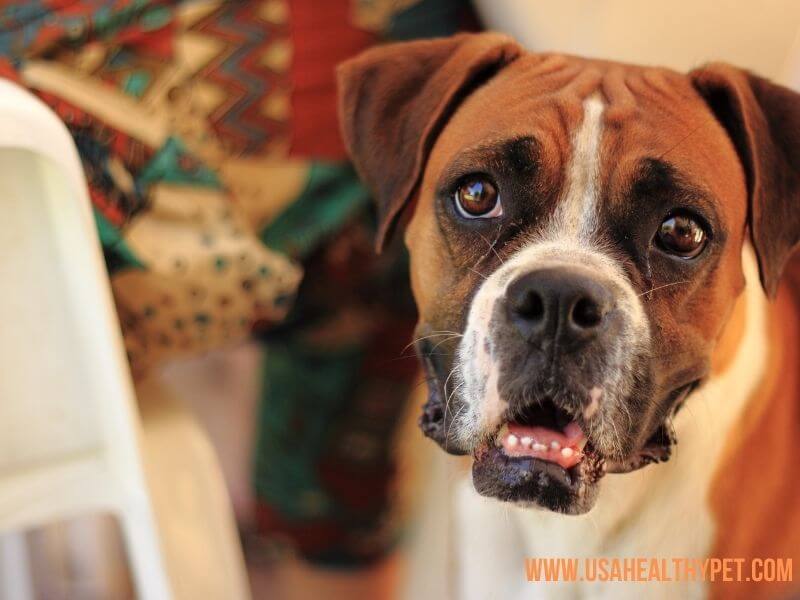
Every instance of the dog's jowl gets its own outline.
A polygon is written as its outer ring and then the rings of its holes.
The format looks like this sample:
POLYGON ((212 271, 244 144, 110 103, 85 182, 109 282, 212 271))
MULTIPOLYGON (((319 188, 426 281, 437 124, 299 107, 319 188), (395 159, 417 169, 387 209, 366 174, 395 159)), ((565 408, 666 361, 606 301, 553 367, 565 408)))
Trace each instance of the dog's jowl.
MULTIPOLYGON (((726 500, 727 525, 713 503, 727 472, 750 476, 736 440, 762 404, 779 401, 754 393, 767 375, 767 311, 767 297, 775 297, 800 232, 800 100, 794 93, 730 66, 712 65, 688 74, 576 57, 527 53, 504 35, 482 34, 382 47, 348 62, 340 69, 342 130, 359 172, 375 193, 380 217, 379 246, 403 220, 419 316, 417 347, 429 379, 430 396, 421 420, 423 431, 449 452, 472 457, 472 484, 479 494, 514 503, 523 551, 530 553, 653 552, 652 542, 681 557, 735 551, 746 555, 800 545, 800 526, 781 532, 787 539, 769 546, 744 517, 746 496, 726 500), (694 510, 693 535, 687 535, 687 510, 694 510), (738 527, 741 535, 724 538, 724 527, 738 527)), ((793 498, 800 498, 799 485, 780 482, 793 498)))

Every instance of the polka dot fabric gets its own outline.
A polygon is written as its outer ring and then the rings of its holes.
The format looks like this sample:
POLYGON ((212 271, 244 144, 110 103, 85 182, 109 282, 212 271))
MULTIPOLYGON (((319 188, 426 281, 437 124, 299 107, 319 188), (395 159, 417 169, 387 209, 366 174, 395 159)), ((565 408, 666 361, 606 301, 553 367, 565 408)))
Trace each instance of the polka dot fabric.
POLYGON ((196 190, 190 196, 172 186, 164 185, 154 189, 151 208, 128 225, 125 238, 130 248, 147 265, 147 269, 128 269, 117 274, 112 280, 129 358, 134 372, 140 372, 169 356, 219 347, 244 338, 255 329, 263 330, 282 320, 291 306, 302 272, 284 256, 268 249, 253 234, 244 218, 229 203, 225 194, 214 190, 196 190))

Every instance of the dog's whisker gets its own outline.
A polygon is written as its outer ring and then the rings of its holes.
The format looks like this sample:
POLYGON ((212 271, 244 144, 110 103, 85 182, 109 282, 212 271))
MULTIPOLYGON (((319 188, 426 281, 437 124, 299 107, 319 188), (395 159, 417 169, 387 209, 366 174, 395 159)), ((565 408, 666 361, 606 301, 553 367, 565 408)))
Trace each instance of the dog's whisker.
POLYGON ((458 368, 458 365, 454 365, 451 369, 443 385, 443 391, 445 398, 445 416, 446 418, 447 404, 448 399, 447 388, 450 380, 453 376, 455 372, 458 368))
POLYGON ((485 280, 488 280, 488 277, 475 269, 471 267, 468 267, 466 268, 479 276, 485 280))
MULTIPOLYGON (((461 408, 458 412, 452 419, 448 420, 447 415, 450 408, 450 403, 456 391, 457 391, 463 386, 463 382, 453 388, 453 389, 449 395, 447 395, 445 390, 446 397, 444 415, 445 434, 444 438, 445 450, 449 439, 449 428, 456 417, 460 415, 461 408)), ((463 409, 465 405, 463 405, 462 408, 463 409)))
MULTIPOLYGON (((406 354, 392 358, 388 358, 378 364, 390 364, 394 362, 406 360, 419 360, 420 356, 415 353, 406 354)), ((444 356, 448 357, 453 355, 447 352, 431 352, 429 353, 425 353, 421 356, 444 356)))
POLYGON ((655 291, 657 291, 665 288, 682 284, 686 284, 691 282, 688 280, 680 280, 682 281, 673 282, 669 283, 659 286, 650 289, 637 295, 639 297, 651 294, 655 291))
POLYGON ((494 243, 490 243, 488 239, 484 235, 477 231, 476 232, 478 236, 480 236, 489 247, 490 251, 497 257, 501 264, 505 264, 505 262, 495 248, 495 244, 499 238, 499 234, 494 243))
POLYGON ((440 331, 436 331, 420 337, 413 340, 409 343, 401 350, 400 354, 402 354, 409 348, 413 346, 418 342, 423 341, 430 338, 444 335, 463 336, 461 333, 447 330, 442 330, 440 331))
POLYGON ((445 381, 443 386, 443 390, 446 394, 446 389, 449 382, 451 378, 458 369, 460 368, 458 364, 455 364, 451 369, 445 381))
MULTIPOLYGON (((406 350, 408 350, 411 345, 407 345, 401 352, 399 356, 392 359, 386 359, 385 364, 401 360, 416 359, 423 357, 440 356, 445 356, 449 357, 453 354, 449 352, 434 352, 441 345, 457 338, 463 337, 463 334, 452 333, 449 336, 435 344, 430 351, 419 354, 416 349, 410 354, 405 354, 406 350)), ((426 336, 430 338, 434 336, 426 336)))
MULTIPOLYGON (((449 427, 455 422, 456 422, 461 415, 467 408, 466 404, 462 404, 462 405, 456 412, 453 416, 449 423, 445 420, 445 445, 449 439, 449 427)), ((460 389, 461 385, 457 386, 459 387, 454 388, 454 391, 460 389)))
POLYGON ((441 340, 434 345, 430 353, 426 353, 427 356, 431 356, 433 352, 434 351, 441 345, 450 341, 454 339, 458 339, 464 336, 459 334, 460 335, 454 335, 441 340))
POLYGON ((410 388, 409 392, 414 391, 423 385, 428 384, 436 378, 423 378, 415 384, 410 388))

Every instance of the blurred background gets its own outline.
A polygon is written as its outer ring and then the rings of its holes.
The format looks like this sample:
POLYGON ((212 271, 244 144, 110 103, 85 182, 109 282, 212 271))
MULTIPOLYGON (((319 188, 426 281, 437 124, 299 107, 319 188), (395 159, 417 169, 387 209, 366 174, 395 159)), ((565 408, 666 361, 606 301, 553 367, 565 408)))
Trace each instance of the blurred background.
POLYGON ((643 3, 632 0, 533 2, 526 0, 33 0, 0 3, 0 194, 9 210, 0 232, 0 273, 10 290, 0 302, 8 320, 0 334, 0 599, 170 597, 203 598, 440 597, 448 593, 448 486, 460 478, 463 466, 428 446, 414 426, 425 393, 409 346, 416 317, 406 281, 406 256, 398 240, 379 257, 372 252, 374 219, 369 196, 346 158, 336 119, 334 67, 375 44, 490 29, 509 32, 532 50, 564 52, 685 69, 722 59, 791 85, 800 82, 800 4, 784 0, 750 3, 704 0, 643 3))

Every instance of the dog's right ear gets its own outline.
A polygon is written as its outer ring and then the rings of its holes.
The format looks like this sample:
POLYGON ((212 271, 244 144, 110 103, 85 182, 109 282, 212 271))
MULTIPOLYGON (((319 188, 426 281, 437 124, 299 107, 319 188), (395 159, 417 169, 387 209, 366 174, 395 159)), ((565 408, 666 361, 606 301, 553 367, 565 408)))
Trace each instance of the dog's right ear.
POLYGON ((500 69, 522 53, 522 49, 508 36, 495 33, 463 34, 444 39, 416 41, 379 46, 343 63, 338 69, 339 113, 344 141, 359 174, 375 196, 378 206, 379 221, 376 243, 378 251, 382 248, 400 213, 415 193, 431 148, 438 134, 461 100, 500 69))
POLYGON ((723 64, 712 64, 689 73, 695 87, 703 97, 718 120, 727 131, 738 153, 746 175, 749 195, 748 221, 751 237, 758 261, 762 285, 769 296, 774 298, 784 267, 789 259, 800 246, 800 94, 743 70, 723 64))

